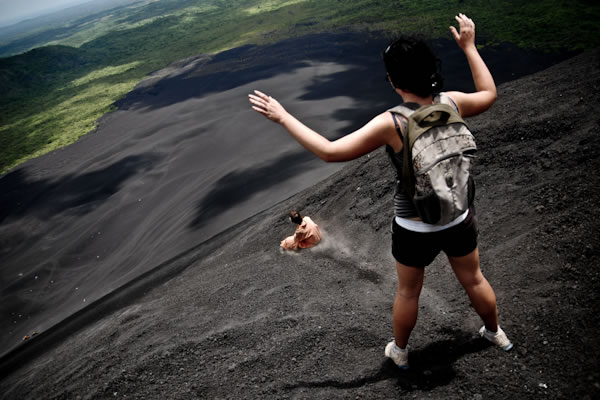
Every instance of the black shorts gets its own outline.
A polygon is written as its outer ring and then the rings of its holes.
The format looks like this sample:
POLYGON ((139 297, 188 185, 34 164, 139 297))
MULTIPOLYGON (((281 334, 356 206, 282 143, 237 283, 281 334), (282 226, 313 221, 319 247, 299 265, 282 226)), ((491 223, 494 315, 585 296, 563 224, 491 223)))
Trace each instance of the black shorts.
POLYGON ((477 248, 477 242, 478 230, 475 216, 470 210, 466 219, 459 224, 447 229, 437 232, 432 232, 424 233, 411 231, 403 228, 396 223, 394 218, 392 225, 392 253, 395 259, 400 263, 407 266, 418 267, 424 267, 430 264, 442 250, 447 256, 454 257, 458 257, 467 255, 477 248))

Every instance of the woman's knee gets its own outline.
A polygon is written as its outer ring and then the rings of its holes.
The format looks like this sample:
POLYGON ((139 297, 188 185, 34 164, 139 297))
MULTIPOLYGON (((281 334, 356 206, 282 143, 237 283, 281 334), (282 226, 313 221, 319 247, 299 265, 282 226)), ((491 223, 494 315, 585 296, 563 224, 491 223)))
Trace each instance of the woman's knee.
POLYGON ((418 299, 420 295, 422 288, 422 281, 417 281, 403 282, 399 280, 396 293, 397 297, 408 300, 413 299, 418 299))
POLYGON ((422 288, 423 283, 424 271, 422 268, 418 268, 405 266, 399 263, 396 263, 398 277, 397 296, 405 299, 418 298, 422 288))
POLYGON ((420 296, 421 288, 411 287, 401 287, 399 285, 396 293, 396 297, 397 299, 405 301, 418 300, 419 296, 420 296))
POLYGON ((487 281, 481 272, 481 271, 476 272, 476 273, 460 277, 459 281, 465 289, 474 288, 480 287, 487 284, 487 281))
POLYGON ((478 249, 476 248, 473 252, 465 256, 459 257, 448 257, 453 270, 457 278, 463 287, 472 287, 484 284, 486 280, 481 271, 480 266, 478 249))

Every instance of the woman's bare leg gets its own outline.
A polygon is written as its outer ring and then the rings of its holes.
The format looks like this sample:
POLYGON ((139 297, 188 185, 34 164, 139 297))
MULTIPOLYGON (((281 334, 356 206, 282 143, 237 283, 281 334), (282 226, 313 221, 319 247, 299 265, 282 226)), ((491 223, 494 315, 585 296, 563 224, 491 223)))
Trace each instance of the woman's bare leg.
POLYGON ((401 348, 406 348, 411 333, 416 324, 418 311, 418 302, 423 283, 424 273, 424 268, 408 267, 396 262, 396 266, 398 277, 398 286, 393 308, 393 326, 396 345, 401 348))
POLYGON ((466 256, 458 257, 448 257, 454 272, 458 280, 466 291, 475 310, 482 319, 487 329, 496 332, 498 325, 498 314, 495 294, 490 284, 481 272, 480 265, 478 247, 472 252, 466 256))

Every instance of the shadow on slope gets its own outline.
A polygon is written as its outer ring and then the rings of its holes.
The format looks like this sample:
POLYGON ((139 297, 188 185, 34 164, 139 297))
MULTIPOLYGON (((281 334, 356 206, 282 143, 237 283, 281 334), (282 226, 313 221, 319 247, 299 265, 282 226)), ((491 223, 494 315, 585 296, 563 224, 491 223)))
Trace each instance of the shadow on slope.
POLYGON ((462 331, 454 331, 447 332, 456 337, 450 339, 436 341, 421 349, 411 352, 409 356, 410 368, 405 370, 399 370, 391 359, 386 359, 381 365, 378 371, 366 376, 359 377, 346 381, 334 380, 312 381, 302 381, 284 386, 285 390, 326 388, 345 389, 358 388, 387 380, 394 380, 400 389, 407 392, 418 391, 429 391, 439 386, 445 386, 451 383, 456 377, 456 372, 453 365, 459 359, 469 354, 479 352, 491 346, 489 342, 482 339, 473 339, 473 336, 462 331))
POLYGON ((82 215, 88 213, 100 203, 106 200, 118 191, 126 181, 138 173, 150 170, 160 158, 157 154, 144 154, 133 156, 128 156, 101 169, 76 175, 66 175, 54 180, 33 180, 28 178, 26 170, 21 168, 7 174, 0 179, 0 186, 3 190, 0 196, 0 223, 11 217, 20 217, 27 214, 46 220, 68 210, 72 214, 82 215))
MULTIPOLYGON (((158 80, 150 77, 116 104, 122 109, 137 107, 154 109, 168 106, 194 97, 199 98, 213 93, 226 91, 279 74, 286 74, 300 68, 308 66, 309 62, 328 62, 350 66, 347 70, 316 79, 299 98, 303 100, 325 99, 342 94, 364 102, 374 109, 398 102, 399 98, 388 86, 381 55, 390 38, 381 33, 369 35, 355 33, 335 34, 325 33, 289 39, 270 45, 259 46, 247 45, 220 53, 209 57, 203 56, 191 58, 180 71, 158 80)), ((573 53, 546 53, 521 49, 510 44, 481 48, 481 53, 498 84, 536 72, 573 55, 573 53)), ((464 56, 453 40, 436 39, 430 41, 431 46, 442 61, 442 69, 447 89, 469 91, 474 89, 470 72, 464 56)))
MULTIPOLYGON (((381 96, 390 91, 384 90, 386 84, 381 77, 385 74, 381 60, 380 52, 387 42, 384 38, 349 33, 347 34, 318 34, 285 40, 269 46, 247 45, 220 53, 209 58, 199 57, 191 59, 188 66, 183 71, 164 78, 152 85, 142 84, 116 104, 122 109, 133 107, 148 107, 152 109, 164 107, 195 97, 201 97, 217 92, 221 92, 278 75, 289 73, 300 68, 310 66, 312 62, 329 62, 351 66, 346 72, 336 76, 335 80, 328 79, 328 82, 336 82, 335 86, 323 87, 324 81, 316 81, 314 86, 305 89, 309 92, 301 99, 323 99, 333 95, 346 95, 358 98, 365 96, 376 99, 380 103, 386 99, 381 96), (371 82, 373 76, 377 76, 377 83, 368 93, 364 89, 369 86, 362 81, 371 82)), ((397 100, 391 92, 387 98, 397 100)))
POLYGON ((284 181, 296 175, 315 160, 315 156, 305 150, 291 154, 286 153, 275 160, 248 168, 236 170, 228 173, 219 179, 197 204, 195 217, 190 223, 190 227, 194 229, 201 229, 207 218, 221 213, 245 202, 255 194, 269 189, 275 183, 284 181))

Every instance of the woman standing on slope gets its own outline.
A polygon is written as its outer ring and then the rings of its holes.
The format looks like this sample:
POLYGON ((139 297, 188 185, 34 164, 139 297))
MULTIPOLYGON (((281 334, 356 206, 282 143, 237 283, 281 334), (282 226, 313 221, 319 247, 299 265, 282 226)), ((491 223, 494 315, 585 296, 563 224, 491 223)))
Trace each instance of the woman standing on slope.
MULTIPOLYGON (((395 340, 387 344, 384 352, 401 368, 408 368, 408 341, 417 319, 419 296, 423 285, 424 267, 431 263, 440 251, 445 252, 457 278, 466 291, 474 308, 484 322, 479 334, 507 351, 513 346, 498 324, 498 316, 495 293, 480 269, 475 216, 469 210, 446 225, 431 225, 420 220, 410 200, 400 188, 394 197, 395 219, 394 218, 392 252, 395 259, 398 278, 398 286, 393 309, 393 324, 395 340)), ((477 50, 475 44, 475 27, 473 21, 461 13, 456 18, 459 24, 459 31, 450 26, 451 33, 467 58, 476 88, 474 94, 454 91, 436 94, 441 88, 437 59, 424 42, 408 38, 402 38, 393 42, 384 52, 384 61, 391 85, 406 103, 425 105, 441 102, 453 106, 462 117, 474 116, 487 110, 496 101, 496 87, 492 76, 477 50)), ((357 158, 385 145, 397 156, 402 155, 403 141, 396 128, 395 117, 389 112, 381 113, 361 128, 339 139, 332 142, 304 125, 290 114, 272 96, 256 91, 248 97, 253 109, 273 121, 282 125, 300 144, 323 160, 329 162, 347 161, 357 158)))

